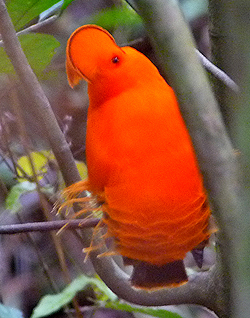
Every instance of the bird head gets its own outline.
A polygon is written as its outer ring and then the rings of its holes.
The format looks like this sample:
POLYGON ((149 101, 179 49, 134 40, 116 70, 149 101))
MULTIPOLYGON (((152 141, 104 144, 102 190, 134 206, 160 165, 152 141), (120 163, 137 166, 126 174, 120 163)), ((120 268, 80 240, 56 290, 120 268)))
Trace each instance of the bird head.
POLYGON ((91 83, 102 76, 113 74, 120 66, 123 63, 125 52, 116 44, 114 39, 107 31, 100 27, 95 25, 86 25, 79 28, 73 33, 68 41, 67 48, 67 54, 66 66, 69 84, 73 87, 78 84, 79 80, 84 79, 88 82, 91 83))
POLYGON ((71 87, 75 87, 81 79, 85 79, 90 85, 95 87, 99 94, 110 92, 110 94, 115 94, 132 87, 136 84, 146 80, 150 83, 150 78, 155 78, 155 74, 158 72, 155 66, 141 53, 130 47, 119 47, 112 36, 104 29, 95 25, 84 25, 76 30, 71 36, 68 41, 66 55, 67 56, 66 65, 68 80, 71 87))

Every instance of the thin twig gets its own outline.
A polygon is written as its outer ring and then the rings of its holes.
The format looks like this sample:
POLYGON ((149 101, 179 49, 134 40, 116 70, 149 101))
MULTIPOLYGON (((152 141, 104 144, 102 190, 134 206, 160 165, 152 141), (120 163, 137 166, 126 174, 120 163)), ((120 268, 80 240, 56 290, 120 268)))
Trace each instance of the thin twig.
POLYGON ((200 52, 197 49, 196 52, 197 53, 200 60, 205 69, 222 82, 228 87, 232 89, 235 93, 239 93, 240 89, 238 85, 223 71, 215 65, 209 60, 200 52))
MULTIPOLYGON (((238 94, 240 90, 238 85, 223 71, 215 65, 200 52, 198 51, 200 50, 195 49, 196 52, 204 68, 211 74, 222 82, 233 91, 238 94)), ((148 38, 143 37, 133 40, 126 44, 122 44, 122 46, 126 46, 128 45, 136 48, 139 46, 145 46, 147 50, 149 45, 150 47, 150 44, 148 40, 148 38)))
POLYGON ((83 229, 88 228, 95 227, 98 223, 100 221, 99 219, 95 219, 87 218, 88 219, 66 220, 51 221, 41 222, 36 222, 19 224, 3 225, 0 226, 0 234, 18 234, 22 233, 38 231, 39 232, 45 232, 49 231, 58 230, 64 227, 64 231, 65 230, 83 229))

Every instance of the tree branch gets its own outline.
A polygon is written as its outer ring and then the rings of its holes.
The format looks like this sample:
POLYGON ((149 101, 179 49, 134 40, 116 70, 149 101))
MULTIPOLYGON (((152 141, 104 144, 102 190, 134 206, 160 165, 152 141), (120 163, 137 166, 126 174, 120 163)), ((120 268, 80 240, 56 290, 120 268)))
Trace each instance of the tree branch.
POLYGON ((249 211, 250 201, 250 148, 249 146, 250 134, 249 124, 250 120, 250 51, 249 40, 250 26, 249 22, 250 2, 246 0, 241 0, 233 2, 229 2, 225 0, 220 1, 210 0, 209 5, 210 9, 213 53, 217 63, 225 69, 234 78, 239 82, 241 89, 241 93, 237 98, 231 96, 223 90, 218 90, 218 96, 222 102, 227 107, 226 112, 228 115, 228 125, 235 144, 240 153, 241 171, 241 181, 243 185, 243 191, 239 188, 241 195, 240 209, 235 212, 233 219, 230 212, 229 216, 232 217, 231 224, 225 224, 233 233, 232 246, 235 252, 231 254, 232 278, 232 312, 231 317, 236 317, 245 318, 249 317, 250 296, 250 263, 249 259, 250 247, 250 239, 249 235, 250 221, 250 215, 249 211))
POLYGON ((21 233, 37 231, 41 232, 48 231, 59 230, 63 227, 65 227, 64 229, 66 230, 79 229, 87 228, 96 226, 100 220, 99 219, 95 219, 85 218, 87 219, 65 220, 52 221, 42 222, 36 222, 28 223, 16 224, 4 225, 0 225, 0 234, 17 234, 21 233))

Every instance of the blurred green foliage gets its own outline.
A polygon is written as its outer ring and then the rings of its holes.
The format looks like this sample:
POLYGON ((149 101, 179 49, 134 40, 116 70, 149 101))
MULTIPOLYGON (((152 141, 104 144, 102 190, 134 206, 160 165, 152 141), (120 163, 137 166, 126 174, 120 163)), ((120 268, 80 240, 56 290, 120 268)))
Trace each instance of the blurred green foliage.
POLYGON ((15 28, 17 31, 21 29, 25 26, 32 20, 38 17, 40 13, 41 13, 49 8, 58 2, 58 0, 7 0, 6 3, 7 9, 15 28))
POLYGON ((5 202, 6 206, 6 209, 10 210, 12 214, 13 213, 17 213, 22 207, 22 203, 21 205, 20 199, 22 195, 28 193, 28 192, 32 192, 36 190, 36 184, 32 182, 27 181, 23 181, 23 182, 17 184, 13 186, 9 192, 5 202))
MULTIPOLYGON (((33 70, 37 76, 40 76, 45 67, 50 64, 51 60, 55 53, 55 49, 61 45, 53 36, 45 34, 36 34, 30 34, 20 35, 19 38, 21 45, 28 60, 33 70)), ((12 65, 3 48, 0 48, 0 73, 13 74, 15 73, 12 65)))
POLYGON ((149 315, 153 317, 164 318, 182 318, 179 314, 162 309, 156 309, 148 307, 131 306, 131 305, 118 301, 115 301, 111 302, 107 302, 105 305, 106 308, 110 308, 112 309, 125 311, 133 313, 140 313, 149 315))
POLYGON ((46 295, 43 297, 35 308, 31 317, 32 318, 38 318, 45 317, 62 309, 65 305, 69 304, 78 292, 85 289, 89 285, 95 286, 111 300, 113 301, 117 299, 117 296, 99 279, 91 277, 84 275, 80 275, 64 288, 60 293, 56 294, 46 295))
POLYGON ((141 23, 142 25, 142 21, 139 15, 124 1, 121 5, 110 8, 105 9, 96 14, 91 17, 91 23, 96 24, 103 27, 104 28, 108 29, 112 29, 119 26, 120 27, 124 26, 133 27, 138 27, 141 23))
POLYGON ((59 294, 46 295, 42 297, 40 301, 34 310, 31 318, 40 318, 45 317, 62 309, 65 305, 69 304, 78 292, 85 289, 89 285, 93 286, 97 299, 97 304, 100 308, 103 307, 118 310, 130 312, 136 312, 145 314, 150 315, 154 317, 165 318, 182 318, 179 314, 171 312, 166 310, 160 309, 155 309, 147 307, 143 307, 133 306, 124 303, 118 300, 116 295, 98 278, 94 278, 84 275, 80 275, 75 279, 66 287, 59 294))

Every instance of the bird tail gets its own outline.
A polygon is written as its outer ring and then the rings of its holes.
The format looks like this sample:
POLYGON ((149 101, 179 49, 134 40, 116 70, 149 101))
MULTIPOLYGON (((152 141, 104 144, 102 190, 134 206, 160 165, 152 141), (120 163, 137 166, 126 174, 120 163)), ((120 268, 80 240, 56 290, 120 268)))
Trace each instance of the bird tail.
POLYGON ((132 275, 131 276, 131 285, 136 288, 151 290, 158 289, 166 287, 176 287, 186 283, 188 279, 184 265, 183 260, 178 260, 173 262, 165 264, 166 265, 159 266, 145 262, 139 262, 136 264, 130 263, 134 266, 132 275))

